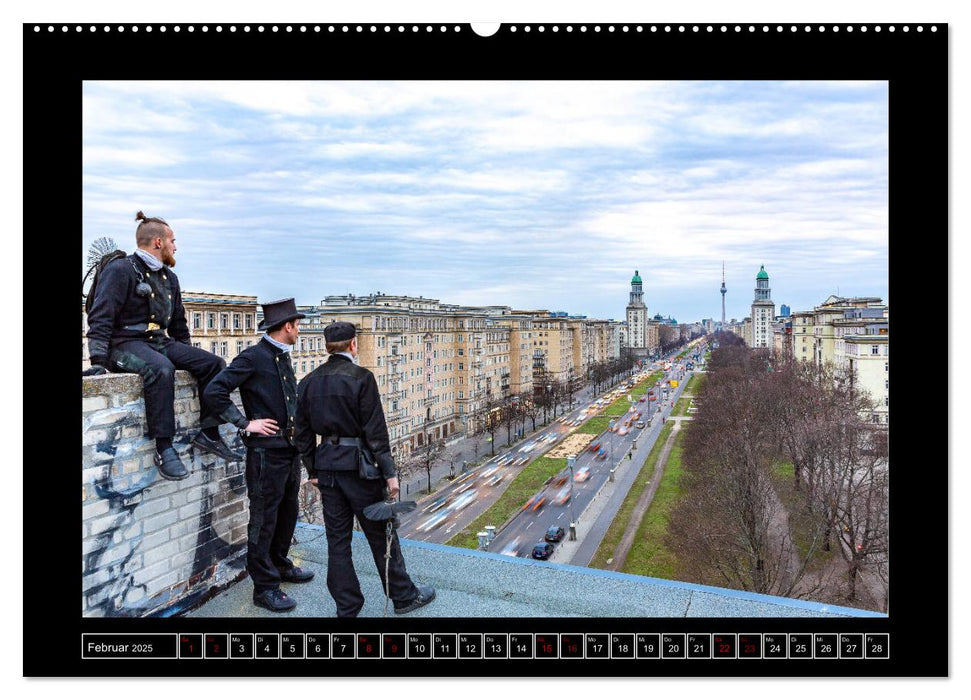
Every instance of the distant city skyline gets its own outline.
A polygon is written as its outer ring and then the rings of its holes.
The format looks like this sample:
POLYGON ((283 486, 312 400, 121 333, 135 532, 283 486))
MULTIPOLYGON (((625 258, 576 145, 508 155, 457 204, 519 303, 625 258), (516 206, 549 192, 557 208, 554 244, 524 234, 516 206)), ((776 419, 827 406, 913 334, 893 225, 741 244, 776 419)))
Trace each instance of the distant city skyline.
POLYGON ((94 238, 109 236, 128 251, 134 247, 135 211, 166 218, 177 232, 179 277, 185 290, 257 295, 261 302, 294 295, 300 304, 316 304, 327 295, 382 293, 437 298, 447 303, 538 308, 622 321, 635 268, 640 270, 648 312, 685 322, 721 318, 722 259, 725 263, 726 319, 748 317, 760 265, 769 273, 773 301, 797 311, 810 309, 830 295, 888 297, 887 83, 883 82, 367 82, 85 82, 83 90, 83 255, 94 238))

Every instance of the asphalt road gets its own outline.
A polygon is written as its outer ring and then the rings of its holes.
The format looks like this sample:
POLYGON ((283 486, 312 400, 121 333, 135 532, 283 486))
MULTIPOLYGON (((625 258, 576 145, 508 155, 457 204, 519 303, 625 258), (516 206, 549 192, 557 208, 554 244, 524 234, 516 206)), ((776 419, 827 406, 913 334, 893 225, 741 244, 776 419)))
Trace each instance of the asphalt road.
MULTIPOLYGON (((489 508, 524 466, 553 447, 559 439, 570 433, 569 422, 579 417, 588 406, 584 403, 537 433, 529 440, 503 452, 480 467, 459 478, 432 496, 421 501, 417 510, 402 517, 398 533, 403 538, 443 543, 489 508)), ((568 535, 570 521, 584 510, 609 477, 609 472, 628 451, 642 431, 632 425, 626 435, 606 432, 590 444, 601 442, 608 455, 603 459, 598 459, 588 449, 579 454, 574 468, 576 473, 589 467, 590 478, 579 482, 570 480, 569 470, 564 470, 536 495, 536 499, 545 498, 544 504, 536 510, 524 510, 509 523, 490 545, 490 551, 529 557, 534 544, 542 540, 547 528, 552 525, 560 525, 568 535), (572 495, 563 502, 563 490, 572 484, 572 495)), ((627 414, 618 417, 618 427, 636 410, 642 414, 640 420, 647 422, 649 416, 655 422, 647 428, 644 439, 655 439, 660 429, 651 429, 662 418, 657 409, 662 405, 668 414, 674 402, 660 399, 671 395, 669 389, 662 390, 655 387, 655 400, 637 404, 627 414)), ((678 377, 679 373, 674 368, 663 379, 678 377)), ((493 523, 498 529, 504 523, 493 523)))

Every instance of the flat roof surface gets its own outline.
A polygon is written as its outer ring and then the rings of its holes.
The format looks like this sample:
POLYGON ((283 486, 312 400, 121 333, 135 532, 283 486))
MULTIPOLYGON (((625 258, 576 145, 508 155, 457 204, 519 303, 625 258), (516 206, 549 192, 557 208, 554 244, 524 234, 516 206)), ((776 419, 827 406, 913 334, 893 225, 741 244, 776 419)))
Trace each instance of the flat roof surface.
MULTIPOLYGON (((439 618, 518 617, 887 617, 882 613, 792 599, 533 560, 402 539, 402 548, 409 573, 416 584, 433 586, 437 593, 435 601, 405 616, 439 618)), ((326 586, 327 548, 324 527, 299 523, 290 556, 296 564, 317 574, 311 582, 301 584, 283 583, 284 590, 299 603, 288 613, 274 614, 252 605, 252 583, 245 578, 185 616, 192 617, 335 617, 336 609, 326 586)), ((364 535, 355 531, 352 544, 353 562, 366 600, 361 617, 383 617, 386 601, 378 573, 364 535)), ((387 613, 393 616, 390 603, 387 613)))

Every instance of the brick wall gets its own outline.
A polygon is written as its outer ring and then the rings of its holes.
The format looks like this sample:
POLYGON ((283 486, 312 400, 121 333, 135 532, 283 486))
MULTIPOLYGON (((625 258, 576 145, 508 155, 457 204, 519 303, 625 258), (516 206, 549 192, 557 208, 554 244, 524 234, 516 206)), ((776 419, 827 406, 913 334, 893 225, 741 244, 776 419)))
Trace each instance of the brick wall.
MULTIPOLYGON (((174 614, 244 575, 248 515, 244 462, 230 463, 192 450, 188 443, 198 430, 199 397, 197 384, 186 371, 176 373, 175 403, 176 433, 174 444, 192 476, 177 483, 160 478, 153 462, 154 440, 147 439, 141 378, 133 374, 112 374, 82 378, 82 614, 86 616, 137 616, 174 614)), ((223 438, 238 451, 243 451, 233 426, 223 425, 223 438)), ((239 406, 238 391, 233 397, 239 406)))

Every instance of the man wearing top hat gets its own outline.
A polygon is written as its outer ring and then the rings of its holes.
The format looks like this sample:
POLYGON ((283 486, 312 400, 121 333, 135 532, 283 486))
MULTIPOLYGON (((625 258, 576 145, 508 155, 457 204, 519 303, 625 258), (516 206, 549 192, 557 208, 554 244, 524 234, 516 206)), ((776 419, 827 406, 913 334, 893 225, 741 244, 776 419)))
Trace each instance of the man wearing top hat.
POLYGON ((390 558, 386 560, 388 546, 387 520, 372 520, 364 514, 367 507, 383 500, 386 486, 390 499, 398 496, 399 487, 387 427, 374 374, 357 363, 358 348, 355 327, 348 322, 334 322, 324 329, 328 360, 301 381, 298 391, 296 429, 297 445, 311 479, 316 478, 321 493, 328 548, 327 586, 336 604, 338 617, 356 617, 363 606, 364 600, 351 558, 352 523, 355 515, 365 535, 381 578, 398 614, 410 612, 430 602, 435 596, 434 588, 426 586, 417 587, 408 575, 396 533, 391 529, 390 558))
POLYGON ((281 581, 299 583, 311 580, 314 574, 295 566, 287 556, 297 521, 300 478, 299 456, 295 444, 295 421, 297 386, 289 351, 299 335, 298 320, 306 316, 297 311, 294 298, 262 304, 264 318, 258 329, 266 331, 259 343, 244 350, 206 386, 205 396, 222 418, 239 427, 246 448, 246 477, 250 516, 248 532, 247 568, 254 585, 254 604, 274 612, 291 610, 297 603, 280 588, 281 581), (233 404, 229 394, 238 387, 246 416, 233 404))

